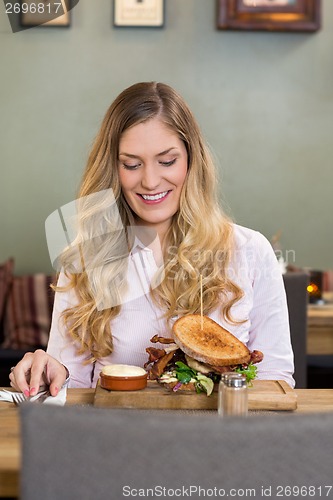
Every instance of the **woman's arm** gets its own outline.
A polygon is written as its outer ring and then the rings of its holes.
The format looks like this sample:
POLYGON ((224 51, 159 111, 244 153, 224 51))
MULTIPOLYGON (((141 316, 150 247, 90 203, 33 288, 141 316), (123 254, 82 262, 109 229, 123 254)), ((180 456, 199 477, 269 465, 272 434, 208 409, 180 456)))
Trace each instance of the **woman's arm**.
MULTIPOLYGON (((94 363, 85 363, 90 357, 90 352, 83 355, 77 355, 77 344, 69 335, 61 315, 64 310, 77 304, 77 299, 74 289, 67 292, 56 292, 55 297, 50 334, 47 349, 47 353, 57 360, 67 368, 70 376, 69 387, 92 387, 92 382, 94 363)), ((59 275, 58 286, 64 286, 69 282, 63 273, 59 275)))

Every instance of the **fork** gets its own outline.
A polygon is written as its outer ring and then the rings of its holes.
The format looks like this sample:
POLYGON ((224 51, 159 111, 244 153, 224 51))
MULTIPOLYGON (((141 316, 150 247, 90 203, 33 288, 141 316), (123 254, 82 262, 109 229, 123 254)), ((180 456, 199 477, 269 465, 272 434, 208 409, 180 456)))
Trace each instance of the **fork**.
POLYGON ((13 403, 17 406, 21 405, 23 402, 30 401, 39 403, 43 403, 50 395, 50 391, 48 390, 47 390, 36 393, 38 394, 32 398, 34 399, 28 398, 26 398, 23 393, 13 392, 11 392, 13 403))
POLYGON ((23 393, 12 392, 11 395, 12 395, 12 399, 15 405, 18 406, 27 400, 23 393))

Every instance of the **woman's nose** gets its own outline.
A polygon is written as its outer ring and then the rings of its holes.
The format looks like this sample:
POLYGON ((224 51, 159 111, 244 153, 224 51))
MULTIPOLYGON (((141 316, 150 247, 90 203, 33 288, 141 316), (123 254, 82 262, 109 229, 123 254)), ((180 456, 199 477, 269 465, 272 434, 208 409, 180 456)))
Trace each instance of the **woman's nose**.
POLYGON ((160 183, 160 175, 158 171, 158 168, 154 165, 145 165, 143 169, 142 170, 142 176, 141 181, 142 187, 148 191, 153 191, 157 189, 160 183))

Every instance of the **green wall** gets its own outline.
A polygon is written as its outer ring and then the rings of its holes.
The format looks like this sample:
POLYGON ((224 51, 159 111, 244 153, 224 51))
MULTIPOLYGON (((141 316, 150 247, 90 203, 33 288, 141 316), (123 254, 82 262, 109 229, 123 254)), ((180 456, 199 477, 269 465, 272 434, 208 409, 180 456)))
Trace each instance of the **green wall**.
POLYGON ((72 25, 69 29, 36 28, 13 34, 0 2, 0 60, 1 64, 0 127, 0 263, 9 256, 15 256, 17 273, 51 271, 44 231, 44 221, 51 212, 74 198, 89 149, 107 107, 122 89, 136 81, 157 80, 171 84, 184 96, 196 115, 206 138, 215 154, 220 169, 221 192, 230 212, 238 223, 260 230, 269 238, 280 229, 284 251, 295 252, 295 264, 322 269, 333 268, 333 167, 333 0, 322 0, 323 28, 316 34, 219 31, 215 29, 215 0, 166 0, 166 20, 164 29, 113 28, 111 22, 112 0, 81 0, 72 13, 72 25))

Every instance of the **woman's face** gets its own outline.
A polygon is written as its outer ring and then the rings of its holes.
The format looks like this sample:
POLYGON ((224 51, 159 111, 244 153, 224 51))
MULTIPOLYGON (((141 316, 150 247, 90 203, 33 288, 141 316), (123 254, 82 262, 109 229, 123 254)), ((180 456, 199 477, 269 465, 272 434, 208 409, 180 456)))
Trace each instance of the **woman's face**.
POLYGON ((159 235, 163 236, 170 225, 172 217, 179 209, 181 191, 186 177, 188 165, 188 156, 184 143, 179 139, 178 135, 169 128, 159 118, 153 118, 146 122, 134 126, 126 130, 122 135, 119 146, 118 164, 120 180, 123 194, 129 206, 136 215, 136 220, 139 225, 144 225, 154 227, 159 235))

